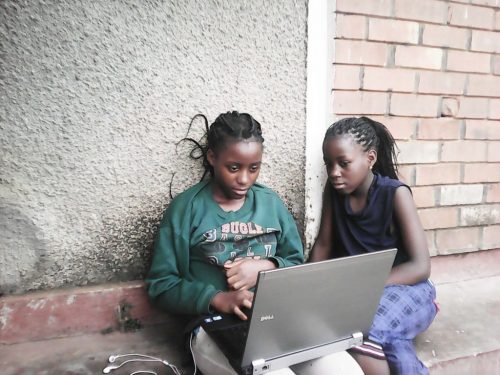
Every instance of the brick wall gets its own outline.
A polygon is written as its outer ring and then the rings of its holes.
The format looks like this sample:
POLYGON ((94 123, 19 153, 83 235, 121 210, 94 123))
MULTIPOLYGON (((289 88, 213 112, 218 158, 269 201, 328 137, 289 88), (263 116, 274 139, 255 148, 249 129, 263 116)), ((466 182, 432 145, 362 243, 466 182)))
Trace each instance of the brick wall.
POLYGON ((441 1, 437 0, 336 0, 336 19, 333 95, 333 109, 336 117, 367 115, 385 124, 398 141, 401 178, 412 187, 422 223, 426 231, 431 255, 459 253, 500 247, 500 0, 441 1))

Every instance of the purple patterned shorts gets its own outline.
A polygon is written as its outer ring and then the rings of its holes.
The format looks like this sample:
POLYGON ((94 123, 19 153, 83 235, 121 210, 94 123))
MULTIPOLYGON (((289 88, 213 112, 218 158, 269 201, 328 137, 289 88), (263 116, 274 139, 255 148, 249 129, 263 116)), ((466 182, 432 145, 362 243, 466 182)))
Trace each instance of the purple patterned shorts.
POLYGON ((392 285, 386 286, 380 302, 366 343, 353 351, 362 354, 370 355, 375 358, 382 358, 384 353, 388 362, 392 375, 429 375, 428 370, 416 355, 413 340, 418 334, 426 330, 432 322, 437 312, 437 307, 435 303, 436 291, 431 281, 427 280, 413 285, 392 285), (374 348, 378 342, 382 346, 383 354, 374 348))

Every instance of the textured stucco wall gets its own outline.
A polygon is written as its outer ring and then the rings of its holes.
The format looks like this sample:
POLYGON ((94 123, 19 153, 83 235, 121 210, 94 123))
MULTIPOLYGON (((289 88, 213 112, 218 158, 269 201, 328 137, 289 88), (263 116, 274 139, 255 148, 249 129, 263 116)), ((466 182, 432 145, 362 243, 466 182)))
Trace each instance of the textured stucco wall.
POLYGON ((195 113, 204 112, 212 121, 219 112, 235 109, 253 114, 263 125, 266 149, 260 181, 276 189, 287 202, 301 227, 304 219, 304 187, 306 60, 307 0, 189 1, 4 1, 0 2, 1 62, 0 152, 0 293, 18 293, 29 290, 142 278, 147 268, 158 221, 169 200, 168 186, 174 172, 173 194, 196 182, 200 175, 199 165, 189 159, 184 145, 176 149, 175 143, 184 136, 190 119, 195 113))

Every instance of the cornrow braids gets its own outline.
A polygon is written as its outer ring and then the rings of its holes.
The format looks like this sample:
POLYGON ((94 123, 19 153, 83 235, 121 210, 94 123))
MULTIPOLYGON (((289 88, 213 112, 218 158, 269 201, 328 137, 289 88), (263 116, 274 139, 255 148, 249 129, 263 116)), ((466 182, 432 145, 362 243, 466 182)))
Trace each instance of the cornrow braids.
POLYGON ((346 135, 351 136, 355 142, 362 146, 364 151, 374 149, 377 153, 377 160, 373 168, 373 170, 383 176, 386 176, 394 179, 398 179, 397 172, 397 167, 396 146, 395 141, 388 129, 383 124, 366 117, 351 117, 342 119, 332 124, 327 130, 325 135, 324 142, 328 139, 346 135))
POLYGON ((188 141, 194 144, 189 156, 195 160, 202 159, 202 163, 204 171, 200 181, 204 179, 208 173, 212 178, 214 174, 213 168, 210 164, 207 157, 207 153, 209 149, 216 153, 231 143, 241 141, 256 141, 262 143, 264 142, 260 123, 253 118, 250 114, 233 111, 220 114, 209 127, 206 115, 198 114, 193 117, 190 123, 185 137, 181 141, 188 141), (188 137, 188 135, 193 123, 198 118, 202 118, 205 128, 205 135, 198 141, 188 137))

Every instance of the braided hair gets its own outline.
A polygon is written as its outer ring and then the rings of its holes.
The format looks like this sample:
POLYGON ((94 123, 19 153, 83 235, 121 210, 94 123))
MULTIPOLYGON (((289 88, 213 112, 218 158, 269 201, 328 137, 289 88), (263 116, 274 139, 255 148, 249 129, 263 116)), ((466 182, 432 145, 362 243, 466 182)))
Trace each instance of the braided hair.
POLYGON ((202 159, 202 163, 204 168, 204 172, 200 180, 203 180, 208 173, 213 178, 214 171, 208 160, 207 155, 208 150, 212 150, 215 154, 231 143, 242 141, 254 141, 262 143, 264 142, 260 123, 247 113, 240 113, 236 111, 221 113, 209 127, 206 115, 198 114, 193 117, 189 125, 187 135, 193 123, 197 118, 202 118, 205 128, 205 134, 199 142, 187 136, 180 141, 187 141, 192 142, 194 146, 190 153, 190 157, 194 159, 202 159))
POLYGON ((389 177, 394 179, 398 179, 397 172, 396 143, 389 130, 383 124, 366 117, 351 117, 342 119, 334 123, 327 129, 324 140, 325 143, 328 139, 346 135, 351 136, 356 143, 362 146, 364 151, 372 149, 377 152, 377 160, 373 167, 373 171, 379 173, 380 175, 389 177))

